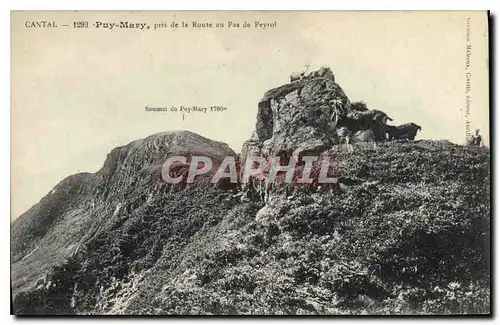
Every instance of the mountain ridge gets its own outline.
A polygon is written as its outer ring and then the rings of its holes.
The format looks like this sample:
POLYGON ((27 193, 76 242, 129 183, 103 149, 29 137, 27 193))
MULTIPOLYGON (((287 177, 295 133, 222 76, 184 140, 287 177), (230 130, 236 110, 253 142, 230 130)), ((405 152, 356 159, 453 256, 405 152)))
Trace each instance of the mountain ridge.
POLYGON ((275 190, 267 201, 259 197, 243 201, 239 188, 224 189, 200 180, 176 190, 154 176, 167 157, 200 152, 219 159, 237 155, 227 144, 209 139, 189 131, 162 132, 112 149, 98 172, 70 175, 11 225, 11 274, 14 314, 360 314, 406 314, 489 313, 490 189, 490 149, 464 146, 444 141, 396 141, 379 143, 376 148, 370 143, 357 143, 352 151, 341 144, 332 117, 346 118, 360 105, 349 101, 329 70, 324 71, 269 91, 260 102, 254 136, 243 145, 242 153, 283 154, 302 152, 327 154, 333 157, 341 177, 341 187, 322 191, 310 188, 296 188, 291 195, 275 190))

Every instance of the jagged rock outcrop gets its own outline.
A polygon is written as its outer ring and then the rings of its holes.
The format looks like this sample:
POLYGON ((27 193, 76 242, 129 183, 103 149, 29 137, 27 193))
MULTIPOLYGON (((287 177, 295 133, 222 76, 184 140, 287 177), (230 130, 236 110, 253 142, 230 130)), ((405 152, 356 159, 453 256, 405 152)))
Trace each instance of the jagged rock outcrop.
POLYGON ((255 129, 250 139, 244 143, 241 156, 245 157, 250 153, 256 153, 266 155, 290 156, 295 152, 321 152, 327 149, 337 141, 335 125, 332 121, 335 112, 345 116, 349 108, 350 102, 341 87, 336 83, 332 71, 328 68, 321 68, 302 79, 267 91, 258 104, 258 111, 255 129))

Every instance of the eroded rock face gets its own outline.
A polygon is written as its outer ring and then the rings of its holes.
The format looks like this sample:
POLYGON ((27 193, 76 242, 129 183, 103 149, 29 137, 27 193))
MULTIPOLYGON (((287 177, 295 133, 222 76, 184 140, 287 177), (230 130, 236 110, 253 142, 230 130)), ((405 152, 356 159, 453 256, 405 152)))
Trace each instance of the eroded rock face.
POLYGON ((332 71, 328 68, 321 68, 299 81, 283 85, 267 91, 258 104, 258 112, 255 130, 251 138, 244 143, 242 151, 243 158, 250 154, 276 155, 287 156, 304 151, 311 152, 321 152, 327 149, 336 142, 335 113, 341 116, 345 116, 351 103, 340 86, 336 83, 332 71))

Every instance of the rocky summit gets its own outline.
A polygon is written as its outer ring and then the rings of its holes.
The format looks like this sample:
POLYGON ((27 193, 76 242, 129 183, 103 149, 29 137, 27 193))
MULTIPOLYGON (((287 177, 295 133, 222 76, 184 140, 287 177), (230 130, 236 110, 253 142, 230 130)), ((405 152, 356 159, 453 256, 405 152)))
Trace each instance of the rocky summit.
POLYGON ((335 81, 333 72, 328 68, 323 68, 302 79, 267 91, 258 104, 258 111, 255 129, 250 139, 244 143, 242 151, 243 158, 249 154, 278 155, 285 155, 290 156, 299 152, 319 153, 327 149, 337 142, 335 125, 331 121, 336 111, 340 111, 346 115, 351 103, 342 89, 335 81))
POLYGON ((96 174, 82 173, 70 176, 62 181, 38 203, 14 221, 11 228, 12 285, 14 293, 30 288, 50 272, 51 267, 62 263, 68 258, 81 251, 85 247, 85 243, 118 219, 126 217, 132 211, 168 191, 169 186, 160 180, 160 168, 167 157, 178 155, 184 156, 193 152, 201 152, 205 155, 223 158, 236 153, 226 145, 187 131, 160 133, 113 149, 107 156, 103 166, 96 174))
POLYGON ((17 315, 84 314, 197 315, 201 314, 238 315, 445 314, 467 313, 486 314, 490 312, 490 151, 484 147, 462 146, 445 141, 409 140, 380 141, 377 146, 358 142, 351 151, 339 141, 339 125, 348 125, 369 108, 349 101, 329 68, 323 68, 267 92, 259 103, 255 130, 240 154, 287 155, 310 152, 334 157, 341 180, 340 186, 326 189, 300 188, 288 193, 272 189, 269 197, 251 196, 244 199, 239 184, 229 188, 212 184, 201 176, 193 183, 173 188, 158 177, 163 162, 171 156, 201 153, 219 160, 237 154, 224 143, 214 141, 191 132, 164 132, 112 149, 99 172, 72 175, 65 179, 36 204, 13 222, 11 228, 11 271, 13 311, 17 315))

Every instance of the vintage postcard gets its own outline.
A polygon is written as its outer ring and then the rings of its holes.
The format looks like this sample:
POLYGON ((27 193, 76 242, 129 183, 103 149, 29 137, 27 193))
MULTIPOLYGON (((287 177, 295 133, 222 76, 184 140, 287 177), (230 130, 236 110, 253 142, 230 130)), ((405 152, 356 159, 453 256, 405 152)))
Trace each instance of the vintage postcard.
POLYGON ((11 16, 11 278, 12 314, 22 315, 490 315, 491 277, 490 218, 489 13, 484 11, 132 11, 12 11, 11 16))

